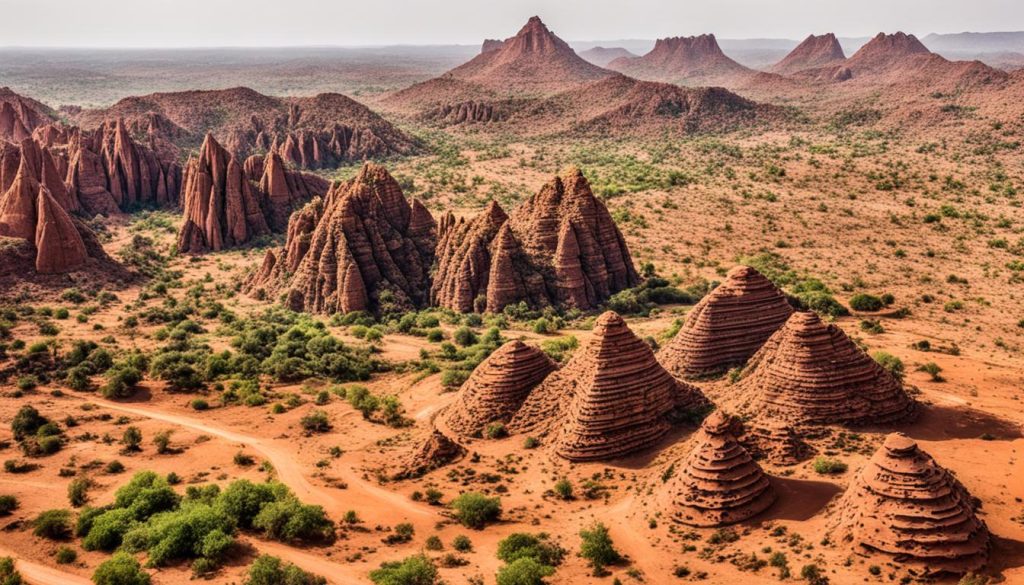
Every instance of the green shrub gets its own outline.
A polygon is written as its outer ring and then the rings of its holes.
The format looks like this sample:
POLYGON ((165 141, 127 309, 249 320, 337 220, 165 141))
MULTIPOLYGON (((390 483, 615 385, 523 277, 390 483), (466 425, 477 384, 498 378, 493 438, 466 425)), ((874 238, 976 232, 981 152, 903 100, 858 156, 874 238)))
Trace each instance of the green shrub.
POLYGON ((20 408, 12 420, 11 425, 11 429, 15 439, 19 441, 36 434, 41 427, 50 421, 41 415, 35 408, 29 405, 25 405, 20 408))
POLYGON ((464 535, 458 535, 453 539, 452 544, 452 548, 459 552, 469 552, 473 550, 473 546, 469 537, 464 535))
POLYGON ((328 540, 334 536, 334 523, 328 519, 320 506, 303 504, 293 497, 265 504, 253 521, 253 527, 264 531, 268 538, 284 541, 303 541, 328 540))
POLYGON ((58 509, 52 509, 40 513, 32 522, 33 530, 33 534, 38 537, 56 540, 64 539, 70 537, 72 533, 71 514, 70 510, 58 509))
POLYGON ((564 500, 570 500, 574 498, 573 490, 573 486, 571 482, 568 478, 562 478, 554 484, 553 489, 554 493, 560 498, 564 500))
POLYGON ((623 557, 614 547, 607 528, 603 523, 598 523, 580 532, 581 539, 580 556, 587 560, 594 571, 595 575, 603 574, 606 566, 620 563, 623 557))
POLYGON ((483 435, 488 439, 499 439, 508 436, 508 432, 504 424, 500 422, 492 422, 485 427, 483 435))
POLYGON ((326 585, 327 581, 324 577, 307 572, 292 564, 282 562, 279 558, 268 555, 260 555, 249 568, 244 585, 326 585))
POLYGON ((504 562, 509 563, 522 558, 531 558, 544 565, 557 566, 562 562, 566 551, 555 543, 551 542, 547 534, 541 533, 536 535, 525 533, 514 533, 499 542, 497 552, 497 557, 504 562))
POLYGON ((121 545, 124 536, 131 527, 135 520, 131 511, 124 509, 105 510, 101 509, 92 509, 87 512, 83 511, 80 516, 76 532, 80 534, 84 532, 82 543, 83 548, 90 551, 94 550, 113 551, 121 545))
POLYGON ((821 474, 840 474, 845 472, 848 467, 846 463, 838 460, 819 456, 814 461, 812 465, 815 472, 821 474))
POLYGON ((73 548, 66 546, 61 546, 55 551, 54 556, 55 562, 62 565, 74 563, 77 559, 77 553, 73 548))
POLYGON ((459 369, 447 369, 442 373, 441 380, 441 384, 446 388, 458 388, 469 378, 469 372, 459 369))
POLYGON ((314 410, 300 419, 300 423, 303 429, 308 432, 320 432, 318 433, 328 432, 331 428, 331 424, 328 416, 326 412, 322 410, 314 410))
POLYGON ((209 409, 209 404, 206 400, 197 398, 192 400, 190 404, 191 408, 197 411, 204 411, 209 409))
POLYGON ((497 585, 541 585, 545 583, 544 578, 554 574, 554 568, 539 562, 533 558, 523 557, 515 560, 499 569, 496 578, 497 585))
POLYGON ((0 498, 0 516, 5 516, 10 514, 19 507, 19 503, 16 497, 11 495, 2 495, 0 498))
POLYGON ((465 526, 476 529, 482 529, 486 524, 496 521, 500 518, 502 511, 500 497, 489 498, 477 492, 466 492, 461 494, 450 503, 451 508, 455 511, 455 517, 465 526))
POLYGON ((471 346, 477 343, 478 339, 475 333, 468 327, 462 326, 455 330, 453 334, 453 340, 459 345, 465 347, 471 346))
POLYGON ((16 381, 16 387, 22 391, 29 391, 35 388, 39 385, 39 379, 34 375, 21 375, 16 381))
POLYGON ((370 579, 377 585, 434 585, 437 581, 437 569, 426 555, 415 555, 398 562, 384 562, 379 569, 370 572, 370 579))
POLYGON ((120 552, 115 554, 108 560, 98 566, 92 577, 94 585, 150 585, 150 576, 144 572, 136 559, 127 553, 120 552))
POLYGON ((20 573, 16 570, 14 560, 10 557, 0 557, 0 585, 22 585, 23 581, 20 573))
POLYGON ((233 519, 234 523, 242 528, 252 528, 254 520, 264 506, 279 499, 287 497, 289 493, 287 487, 282 484, 274 482, 257 484, 243 479, 231 483, 217 498, 216 505, 233 519))
POLYGON ((132 426, 127 427, 122 436, 121 443, 125 452, 135 452, 141 450, 140 446, 143 438, 141 431, 138 427, 132 426))
POLYGON ((859 293, 852 296, 849 300, 849 304, 854 310, 872 312, 881 310, 885 304, 881 298, 869 294, 859 293))
POLYGON ((885 351, 877 351, 872 354, 873 359, 884 369, 890 373, 893 377, 902 382, 905 374, 904 364, 899 358, 885 351))
POLYGON ((91 484, 89 480, 85 478, 76 478, 69 483, 67 491, 69 500, 72 506, 77 508, 83 506, 88 500, 88 490, 91 484))

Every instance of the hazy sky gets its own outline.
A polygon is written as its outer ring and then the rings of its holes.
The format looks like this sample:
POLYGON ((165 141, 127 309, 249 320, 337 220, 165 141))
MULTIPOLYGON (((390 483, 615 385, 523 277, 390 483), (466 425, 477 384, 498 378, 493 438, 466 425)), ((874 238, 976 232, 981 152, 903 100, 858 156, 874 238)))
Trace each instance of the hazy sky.
POLYGON ((603 40, 688 35, 711 32, 723 38, 771 37, 800 39, 810 33, 834 32, 841 36, 867 36, 882 31, 904 30, 922 35, 931 32, 1024 30, 1024 0, 507 0, 232 0, 0 0, 0 46, 54 46, 131 47, 439 44, 475 44, 485 37, 504 38, 512 35, 529 16, 539 14, 549 27, 566 40, 603 40))

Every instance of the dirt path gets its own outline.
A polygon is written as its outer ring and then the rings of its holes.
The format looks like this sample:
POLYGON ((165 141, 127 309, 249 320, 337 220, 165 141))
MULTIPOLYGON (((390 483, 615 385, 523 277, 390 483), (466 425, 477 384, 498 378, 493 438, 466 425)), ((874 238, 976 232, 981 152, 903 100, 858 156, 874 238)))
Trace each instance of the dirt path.
POLYGON ((16 568, 28 585, 93 585, 91 580, 74 574, 63 572, 57 569, 22 558, 16 552, 0 547, 0 556, 8 556, 15 559, 16 568))
POLYGON ((322 506, 327 510, 341 513, 351 508, 354 501, 363 504, 377 504, 369 506, 388 523, 401 519, 403 513, 407 519, 417 519, 421 521, 435 521, 435 513, 414 503, 400 494, 390 492, 349 471, 344 472, 342 479, 349 487, 342 492, 314 485, 306 477, 299 462, 294 459, 289 449, 272 440, 247 435, 189 417, 131 404, 124 404, 93 398, 91 402, 113 410, 161 421, 188 428, 247 446, 257 451, 272 464, 280 481, 288 486, 304 501, 322 506))
POLYGON ((329 583, 336 583, 340 585, 346 585, 356 582, 368 582, 366 571, 338 563, 321 554, 311 553, 280 543, 261 540, 251 540, 252 545, 261 553, 276 556, 286 560, 306 571, 325 577, 329 583))

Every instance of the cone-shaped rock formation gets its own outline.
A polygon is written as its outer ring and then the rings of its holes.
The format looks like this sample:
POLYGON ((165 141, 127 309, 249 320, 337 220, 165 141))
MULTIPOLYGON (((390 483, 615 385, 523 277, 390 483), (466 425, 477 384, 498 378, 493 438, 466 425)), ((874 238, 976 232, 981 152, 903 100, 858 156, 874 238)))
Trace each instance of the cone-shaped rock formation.
POLYGON ((726 56, 720 48, 714 35, 710 33, 692 37, 677 37, 658 39, 653 49, 641 57, 615 59, 609 63, 608 68, 641 79, 671 82, 684 82, 701 85, 729 85, 753 76, 754 72, 726 56))
POLYGON ((899 382, 856 345, 837 325, 823 323, 814 312, 796 312, 764 345, 750 361, 739 384, 740 409, 758 419, 776 419, 796 425, 847 424, 888 424, 908 418, 916 413, 915 403, 905 392, 899 382))
POLYGON ((964 487, 946 470, 937 464, 932 457, 919 449, 915 441, 901 434, 894 433, 887 436, 883 445, 859 473, 838 504, 835 527, 839 536, 862 550, 895 555, 897 562, 921 564, 934 573, 946 572, 961 573, 979 569, 987 563, 990 546, 990 536, 986 526, 975 514, 975 503, 964 487))
POLYGON ((657 508, 669 514, 674 521, 691 526, 706 527, 720 526, 744 521, 764 511, 775 501, 775 493, 768 478, 760 467, 732 435, 729 418, 720 411, 715 411, 705 419, 691 452, 677 468, 676 472, 660 489, 657 508))
POLYGON ((694 411, 707 406, 707 401, 699 390, 676 380, 658 364, 650 347, 633 333, 619 315, 609 311, 601 315, 596 322, 593 336, 570 360, 565 367, 550 374, 531 394, 509 424, 512 432, 532 432, 549 435, 555 452, 572 461, 596 460, 616 458, 651 447, 668 431, 676 415, 694 411))
POLYGON ((810 35, 783 59, 772 67, 772 72, 787 75, 807 70, 834 65, 840 63, 845 60, 845 55, 839 41, 832 32, 824 35, 810 35))
POLYGON ((241 164, 208 133, 197 158, 192 159, 187 163, 183 192, 185 220, 179 233, 178 245, 180 251, 190 253, 216 251, 240 245, 271 231, 282 231, 286 227, 291 210, 294 205, 326 190, 326 183, 313 176, 287 170, 279 155, 272 154, 264 158, 256 156, 251 157, 241 164))
POLYGON ((389 475, 394 480, 400 480, 420 477, 433 470, 455 461, 466 453, 466 449, 458 443, 436 429, 433 429, 428 437, 398 458, 389 475))
POLYGON ((693 308, 676 337, 659 352, 659 360, 665 368, 678 377, 697 377, 717 373, 731 366, 741 364, 751 357, 773 333, 783 326, 793 311, 784 294, 754 268, 739 265, 731 270, 724 281, 693 308))
POLYGON ((506 306, 523 301, 534 307, 557 305, 587 309, 595 307, 614 293, 640 283, 624 239, 603 203, 594 196, 587 181, 578 169, 572 169, 563 177, 556 177, 508 216, 493 201, 481 216, 468 221, 449 219, 442 221, 437 270, 432 290, 432 301, 441 306, 464 312, 479 310, 499 312, 506 306))
POLYGON ((417 202, 408 203, 395 179, 381 166, 368 162, 354 178, 331 189, 322 202, 316 200, 291 217, 285 249, 276 253, 270 251, 261 268, 246 284, 246 291, 259 296, 285 291, 287 304, 294 309, 318 313, 347 312, 361 310, 378 311, 385 303, 389 308, 408 309, 425 306, 429 295, 429 272, 436 244, 436 223, 425 208, 417 202))
POLYGON ((480 363, 460 389, 455 401, 439 415, 439 422, 458 435, 466 437, 479 436, 488 424, 495 422, 507 423, 519 409, 531 391, 550 373, 556 369, 555 364, 544 352, 515 339, 505 344, 480 363))

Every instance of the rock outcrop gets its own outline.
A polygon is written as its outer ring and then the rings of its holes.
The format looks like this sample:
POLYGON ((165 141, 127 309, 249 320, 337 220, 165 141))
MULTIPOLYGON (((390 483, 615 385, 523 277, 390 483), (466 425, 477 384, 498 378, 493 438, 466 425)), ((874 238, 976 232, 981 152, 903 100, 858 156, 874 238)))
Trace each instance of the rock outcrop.
POLYGON ((775 493, 769 480, 761 468, 731 434, 729 418, 720 411, 715 411, 706 418, 696 436, 694 445, 686 459, 676 465, 675 474, 660 487, 657 496, 658 510, 668 515, 675 522, 696 527, 717 527, 744 521, 766 510, 775 501, 775 493))
POLYGON ((17 174, 9 187, 0 198, 0 236, 24 240, 33 246, 35 255, 34 268, 37 274, 58 274, 70 272, 84 267, 89 256, 82 232, 88 229, 75 221, 68 212, 52 195, 47 187, 36 179, 30 156, 22 156, 17 174))
POLYGON ((676 420, 705 408, 708 403, 699 390, 676 380, 658 364, 650 347, 633 333, 619 315, 609 311, 601 315, 595 324, 593 337, 577 351, 565 366, 549 375, 530 395, 508 425, 511 432, 527 432, 547 437, 554 453, 573 461, 605 460, 623 456, 652 447, 662 438, 676 420))
POLYGON ((607 67, 609 63, 620 58, 627 59, 639 57, 625 48, 617 47, 604 47, 598 46, 580 52, 578 56, 600 67, 607 67))
POLYGON ((700 377, 720 373, 733 366, 741 365, 757 351, 771 335, 786 323, 793 311, 784 294, 755 269, 747 266, 739 266, 731 269, 723 282, 696 305, 689 313, 683 326, 673 340, 662 348, 658 355, 659 361, 671 374, 684 378, 700 377))
POLYGON ((468 379, 461 387, 455 400, 440 414, 437 422, 462 437, 479 437, 489 424, 496 422, 507 423, 519 409, 531 391, 549 374, 558 367, 543 351, 517 340, 506 343, 478 365, 468 379))
POLYGON ((285 229, 293 206, 326 192, 327 182, 315 176, 287 170, 279 155, 271 154, 266 157, 253 156, 241 164, 208 133, 197 157, 187 163, 182 197, 184 210, 184 221, 178 235, 178 249, 185 253, 199 253, 219 250, 242 245, 261 235, 285 229))
POLYGON ((772 72, 784 75, 789 75, 812 69, 831 66, 841 63, 845 60, 845 55, 839 41, 832 32, 824 35, 810 35, 785 57, 771 68, 772 72))
POLYGON ((653 49, 642 57, 620 58, 609 63, 608 68, 641 79, 695 85, 735 85, 752 77, 756 73, 726 56, 721 50, 714 35, 706 34, 692 37, 675 37, 658 39, 653 49))
POLYGON ((472 60, 446 73, 447 77, 505 91, 549 92, 606 77, 612 73, 579 57, 568 44, 550 31, 537 16, 533 16, 515 36, 499 43, 492 41, 485 43, 484 50, 472 60))
POLYGON ((860 471, 837 505, 833 527, 834 541, 850 543, 862 552, 892 554, 898 563, 922 565, 929 574, 948 572, 962 573, 979 569, 987 563, 991 539, 987 527, 975 514, 976 504, 961 483, 948 471, 939 465, 911 439, 901 434, 894 433, 887 436, 883 445, 860 471))
POLYGON ((478 124, 503 121, 506 117, 506 113, 497 105, 486 101, 468 100, 460 102, 443 104, 422 113, 420 117, 425 121, 434 123, 444 126, 478 124))
POLYGON ((814 450, 804 439, 794 426, 784 421, 770 420, 759 420, 748 428, 742 441, 753 457, 763 459, 775 465, 782 466, 790 466, 795 465, 807 459, 813 454, 814 450))
POLYGON ((524 302, 535 307, 556 305, 585 309, 594 308, 614 293, 640 283, 624 239, 603 203, 594 196, 587 181, 578 169, 572 169, 562 177, 556 177, 506 217, 496 202, 492 202, 481 216, 468 221, 450 219, 442 223, 437 268, 430 298, 438 305, 463 312, 483 309, 490 312, 499 312, 512 303, 524 302))
POLYGON ((226 150, 240 161, 254 154, 277 154, 286 162, 300 168, 330 168, 346 162, 414 153, 420 148, 415 141, 365 106, 343 95, 330 93, 310 97, 282 98, 265 96, 247 87, 221 90, 159 93, 146 96, 125 98, 109 108, 81 111, 74 119, 84 127, 91 128, 110 118, 124 118, 128 127, 151 138, 163 150, 175 155, 208 133, 215 134, 226 150))
POLYGON ((269 252, 262 267, 246 283, 246 290, 258 297, 283 292, 287 305, 294 309, 317 313, 347 312, 360 310, 377 311, 383 308, 399 310, 425 307, 429 297, 429 273, 436 244, 436 221, 418 201, 408 202, 394 178, 381 166, 368 162, 352 180, 333 187, 322 201, 315 201, 291 217, 284 251, 269 252))
POLYGON ((14 143, 19 143, 26 139, 31 137, 34 130, 39 127, 51 123, 54 119, 53 112, 39 102, 19 95, 7 87, 1 87, 0 92, 0 143, 7 141, 14 143))
POLYGON ((836 325, 823 323, 814 312, 797 312, 778 330, 750 360, 736 388, 737 409, 755 419, 784 421, 798 427, 833 424, 889 424, 908 419, 916 413, 916 404, 903 389, 901 383, 885 370, 863 351, 836 325))
POLYGON ((427 438, 399 457, 387 473, 390 479, 397 481, 421 477, 429 472, 448 464, 462 457, 466 452, 465 448, 438 430, 434 429, 427 438))

